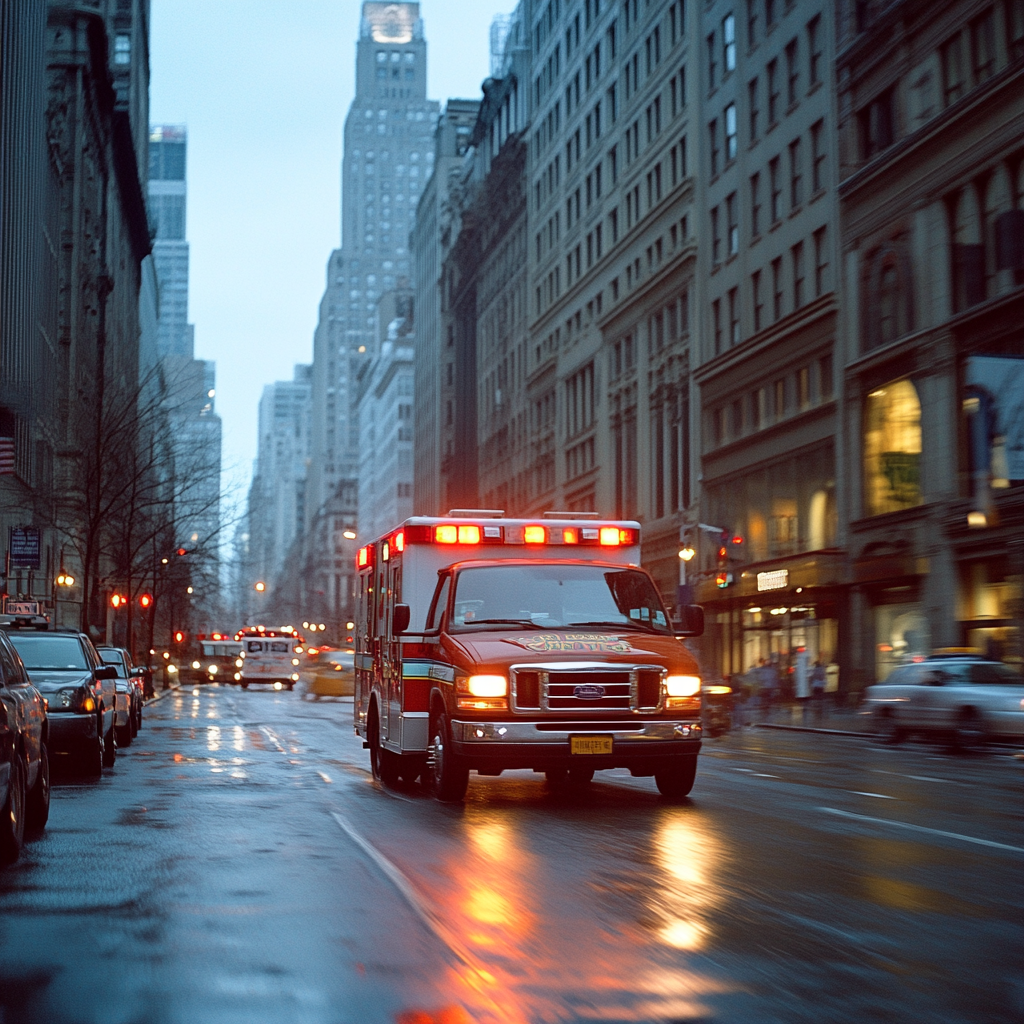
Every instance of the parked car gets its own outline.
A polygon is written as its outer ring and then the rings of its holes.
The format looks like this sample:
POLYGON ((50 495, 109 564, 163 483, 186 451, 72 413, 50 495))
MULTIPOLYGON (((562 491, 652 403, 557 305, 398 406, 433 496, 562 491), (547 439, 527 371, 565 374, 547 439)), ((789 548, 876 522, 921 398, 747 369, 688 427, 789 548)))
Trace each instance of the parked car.
POLYGON ((122 648, 101 646, 96 650, 104 664, 113 665, 118 673, 115 682, 117 694, 116 717, 115 725, 118 747, 129 747, 141 725, 142 708, 144 701, 142 674, 133 665, 130 653, 122 648))
POLYGON ((354 654, 348 651, 321 649, 313 658, 313 673, 303 695, 305 699, 318 700, 322 697, 354 696, 354 654))
POLYGON ((884 682, 865 689, 864 711, 872 716, 875 731, 887 742, 896 743, 911 734, 941 737, 958 750, 970 750, 989 739, 1014 739, 1024 736, 1024 677, 1008 665, 969 654, 957 652, 936 655, 921 662, 897 667, 884 682))
POLYGON ((115 731, 116 667, 103 664, 90 639, 81 632, 60 630, 18 629, 9 633, 32 682, 49 701, 49 751, 52 758, 73 762, 85 775, 98 776, 104 767, 111 767, 116 760, 117 744, 115 731))
POLYGON ((26 830, 42 830, 48 819, 50 799, 50 776, 48 750, 48 723, 45 699, 31 683, 21 659, 5 633, 0 630, 0 863, 11 863, 19 857, 26 830))

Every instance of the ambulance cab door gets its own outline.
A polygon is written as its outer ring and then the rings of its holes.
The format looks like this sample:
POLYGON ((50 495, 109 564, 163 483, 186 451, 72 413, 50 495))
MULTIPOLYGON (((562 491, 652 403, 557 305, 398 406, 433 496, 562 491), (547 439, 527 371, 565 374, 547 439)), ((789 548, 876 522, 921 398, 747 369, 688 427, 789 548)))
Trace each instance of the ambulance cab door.
POLYGON ((384 670, 387 688, 388 728, 388 736, 397 743, 401 743, 402 681, 402 657, 401 644, 393 635, 392 621, 394 605, 401 602, 402 562, 401 556, 393 556, 388 565, 386 655, 384 670))

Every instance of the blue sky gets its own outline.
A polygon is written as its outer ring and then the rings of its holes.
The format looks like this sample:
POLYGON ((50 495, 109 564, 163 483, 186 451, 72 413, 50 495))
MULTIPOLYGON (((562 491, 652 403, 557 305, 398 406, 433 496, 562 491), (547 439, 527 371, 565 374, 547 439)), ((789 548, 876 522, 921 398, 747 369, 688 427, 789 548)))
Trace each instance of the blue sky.
MULTIPOLYGON (((235 499, 246 488, 257 441, 257 405, 264 383, 291 378, 294 363, 309 361, 327 257, 340 240, 340 169, 343 119, 354 94, 354 60, 361 2, 354 0, 153 0, 151 36, 151 122, 186 124, 189 131, 188 176, 188 238, 191 244, 190 317, 196 328, 196 356, 217 361, 217 407, 223 420, 225 481, 235 499)), ((425 0, 420 4, 428 45, 429 97, 476 97, 489 65, 489 25, 494 14, 511 12, 516 0, 425 0)))

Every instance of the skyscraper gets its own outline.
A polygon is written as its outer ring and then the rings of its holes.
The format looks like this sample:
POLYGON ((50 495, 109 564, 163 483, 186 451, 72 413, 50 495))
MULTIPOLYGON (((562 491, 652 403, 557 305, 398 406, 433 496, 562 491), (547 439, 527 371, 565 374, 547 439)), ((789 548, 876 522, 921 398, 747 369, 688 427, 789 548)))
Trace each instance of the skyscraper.
POLYGON ((151 126, 149 149, 149 208, 156 230, 153 252, 159 291, 159 310, 156 349, 174 445, 173 490, 177 541, 200 554, 204 569, 215 578, 220 525, 221 421, 215 410, 215 362, 194 359, 194 327, 188 321, 189 246, 186 237, 186 178, 187 132, 184 126, 151 126))
POLYGON ((345 121, 342 172, 341 247, 329 257, 327 279, 314 345, 310 474, 308 483, 305 547, 306 577, 316 592, 333 596, 325 617, 347 618, 342 580, 349 563, 340 556, 340 526, 354 525, 351 503, 359 470, 359 426, 355 411, 360 368, 379 352, 378 303, 384 292, 407 289, 411 278, 410 238, 419 196, 432 171, 434 159, 433 131, 438 117, 438 103, 426 99, 426 46, 418 3, 365 2, 356 51, 356 94, 345 121))

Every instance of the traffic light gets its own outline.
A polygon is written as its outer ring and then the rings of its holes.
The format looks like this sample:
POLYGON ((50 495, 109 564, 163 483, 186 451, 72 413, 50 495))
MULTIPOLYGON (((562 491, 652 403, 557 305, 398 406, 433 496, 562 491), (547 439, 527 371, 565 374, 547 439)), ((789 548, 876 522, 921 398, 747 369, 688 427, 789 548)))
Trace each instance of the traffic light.
POLYGON ((187 554, 187 549, 183 547, 179 547, 177 550, 177 554, 180 556, 183 556, 187 554))
POLYGON ((184 642, 185 638, 185 633, 179 630, 174 632, 173 637, 173 641, 176 643, 180 643, 184 642))
POLYGON ((127 604, 127 599, 121 595, 116 593, 110 596, 110 605, 115 609, 119 609, 127 604))
POLYGON ((138 599, 140 607, 145 610, 148 610, 153 604, 153 598, 151 594, 147 593, 143 593, 138 599))

